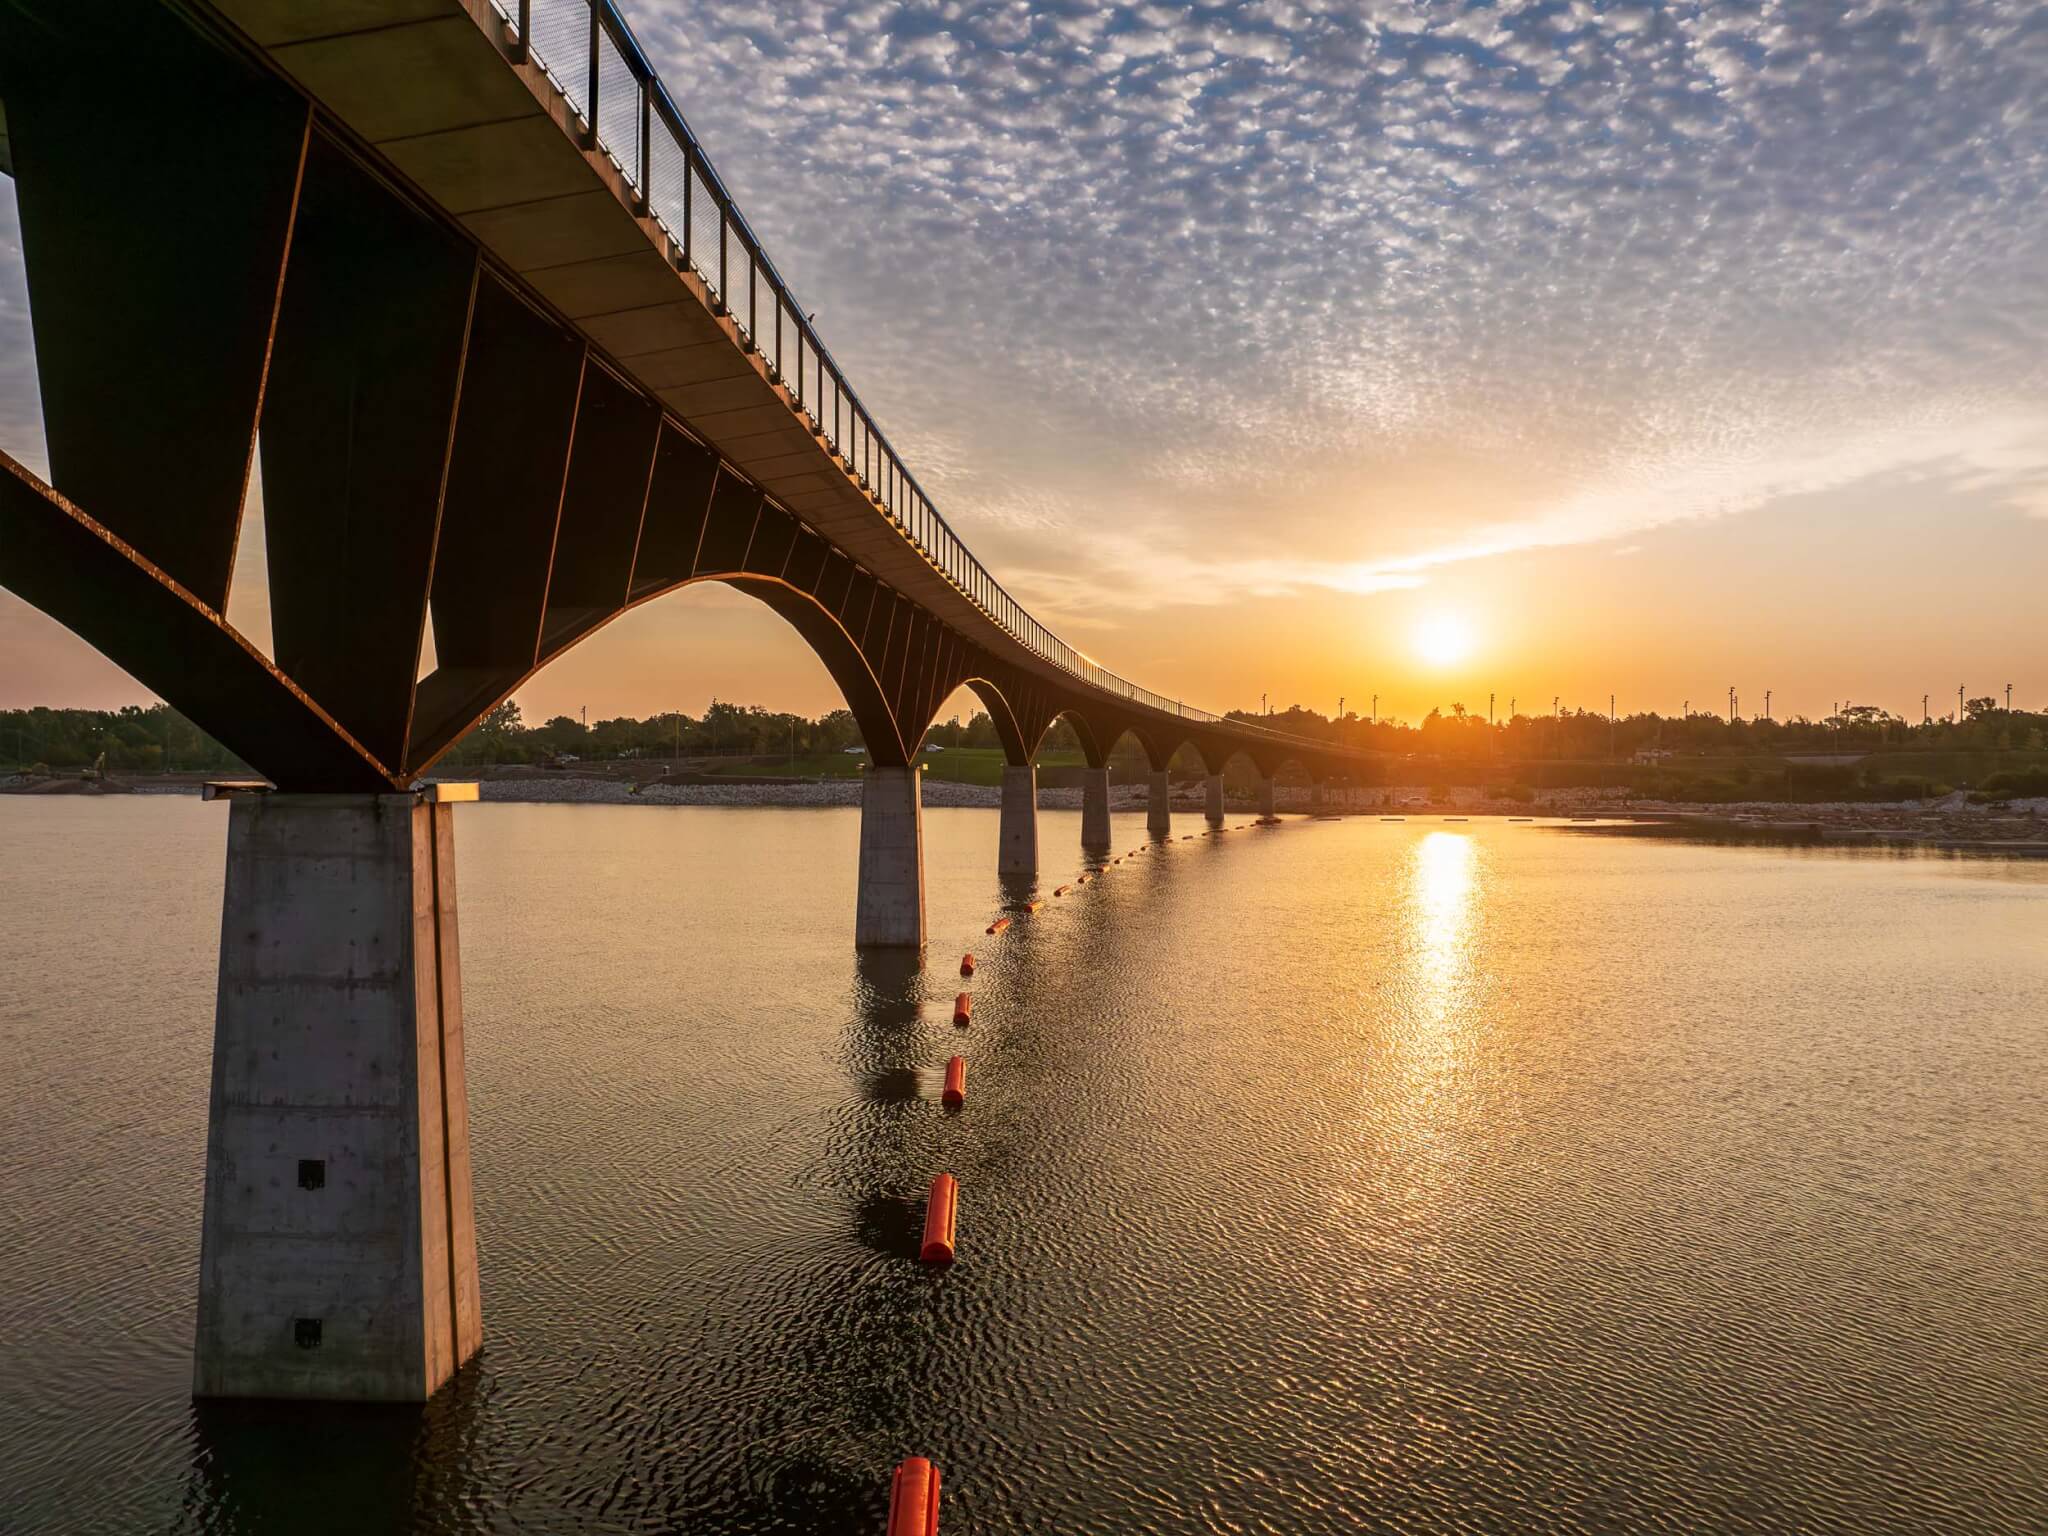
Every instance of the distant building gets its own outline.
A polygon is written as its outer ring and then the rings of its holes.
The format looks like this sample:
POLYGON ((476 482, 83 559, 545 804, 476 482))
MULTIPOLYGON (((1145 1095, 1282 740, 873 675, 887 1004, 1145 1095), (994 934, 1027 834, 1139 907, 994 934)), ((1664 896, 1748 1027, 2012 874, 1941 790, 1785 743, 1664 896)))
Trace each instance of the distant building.
POLYGON ((1659 747, 1636 748, 1632 756, 1632 762, 1642 764, 1662 762, 1674 756, 1673 750, 1659 747))

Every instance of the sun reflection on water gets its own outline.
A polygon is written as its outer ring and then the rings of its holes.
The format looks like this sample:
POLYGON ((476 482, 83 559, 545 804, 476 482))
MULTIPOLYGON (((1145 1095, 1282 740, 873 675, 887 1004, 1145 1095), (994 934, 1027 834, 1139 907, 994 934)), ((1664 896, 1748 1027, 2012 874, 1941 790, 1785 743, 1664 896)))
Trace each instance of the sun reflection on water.
POLYGON ((1433 830, 1417 843, 1412 857, 1409 901, 1411 941, 1419 1004, 1427 1016, 1419 1021, 1443 1027, 1457 1010, 1459 996, 1470 976, 1476 866, 1475 844, 1470 836, 1433 830))

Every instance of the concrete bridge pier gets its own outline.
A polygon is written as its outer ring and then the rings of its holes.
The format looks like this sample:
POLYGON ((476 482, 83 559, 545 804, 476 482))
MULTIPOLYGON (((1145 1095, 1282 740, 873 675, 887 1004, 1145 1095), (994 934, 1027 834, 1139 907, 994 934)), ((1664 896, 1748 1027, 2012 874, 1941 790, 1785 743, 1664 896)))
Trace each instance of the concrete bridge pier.
POLYGON ((1206 781, 1206 819, 1212 825, 1221 825, 1225 818, 1224 799, 1224 776, 1220 773, 1210 773, 1206 781))
POLYGON ((1001 791, 998 861, 998 875, 1034 875, 1039 868, 1036 820, 1036 772, 1034 764, 1004 767, 1001 791))
POLYGON ((863 784, 855 945, 864 948, 922 948, 925 936, 921 811, 921 767, 868 767, 863 784))
POLYGON ((1170 776, 1167 771, 1155 771, 1150 774, 1147 825, 1148 834, 1168 834, 1171 829, 1171 793, 1170 776))
POLYGON ((1082 822, 1081 837, 1082 847, 1087 850, 1107 850, 1113 842, 1109 798, 1109 769, 1092 767, 1082 770, 1082 822))
POLYGON ((1310 804, 1312 809, 1319 809, 1324 806, 1325 798, 1325 788, 1324 781, 1320 778, 1316 778, 1311 781, 1310 796, 1310 804))
POLYGON ((451 803, 428 794, 239 794, 230 803, 192 1390, 199 1396, 423 1402, 480 1348, 482 1327, 470 1173, 451 803))
POLYGON ((1272 820, 1276 815, 1276 781, 1273 775, 1262 775, 1259 784, 1259 815, 1262 820, 1272 820))

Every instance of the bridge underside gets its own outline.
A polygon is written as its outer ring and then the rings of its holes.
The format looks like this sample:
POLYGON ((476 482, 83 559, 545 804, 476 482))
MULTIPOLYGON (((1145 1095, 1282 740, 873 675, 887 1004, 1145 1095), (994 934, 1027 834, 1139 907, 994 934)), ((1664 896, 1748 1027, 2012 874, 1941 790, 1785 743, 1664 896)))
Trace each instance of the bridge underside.
POLYGON ((924 936, 917 750, 937 711, 963 685, 987 707, 1009 762, 1000 859, 1013 875, 1036 869, 1032 758, 1056 718, 1071 720, 1085 749, 1083 841, 1109 842, 1108 753, 1129 732, 1152 768, 1152 827, 1164 828, 1170 759, 1191 744, 1207 766, 1217 814, 1226 759, 1248 753, 1268 784, 1287 748, 1263 732, 1145 705, 1073 674, 998 626, 875 498, 866 456, 837 446, 623 194, 616 168, 572 129, 542 73, 499 57, 503 30, 479 0, 94 0, 0 0, 0 170, 16 177, 50 480, 0 452, 0 583, 66 625, 269 778, 278 793, 231 813, 194 1385, 205 1394, 421 1398, 447 1379, 482 1339, 469 1185, 450 810, 410 790, 469 728, 533 674, 627 610, 697 581, 729 582, 779 612, 823 660, 859 723, 871 760, 862 816, 859 944, 919 946, 924 936), (398 118, 381 140, 230 24, 259 14, 313 51, 322 26, 419 51, 364 104, 398 118), (515 188, 528 169, 495 140, 400 131, 431 93, 417 71, 461 51, 482 112, 556 178, 531 201, 452 208, 423 188, 454 173, 515 188), (267 656, 226 618, 251 482, 260 487, 273 644, 267 656), (527 210, 541 204, 647 247, 548 266, 527 210), (619 282, 644 289, 641 308, 592 310, 619 282))
MULTIPOLYGON (((715 410, 698 421, 675 402, 726 403, 703 386, 649 387, 685 363, 645 351, 629 312, 570 319, 555 267, 515 272, 487 208, 454 216, 422 196, 383 152, 199 9, 116 0, 86 10, 36 0, 0 14, 0 107, 18 193, 53 491, 11 458, 0 491, 0 581, 72 628, 288 791, 372 791, 409 785, 525 679, 624 611, 696 580, 731 581, 784 615, 839 683, 877 766, 907 766, 943 700, 964 683, 981 696, 1013 765, 1027 763, 1054 718, 1071 718, 1093 766, 1129 730, 1158 770, 1186 742, 1217 769, 1246 733, 1130 704, 1021 652, 1006 656, 851 553, 809 491, 772 494, 719 445, 732 444, 780 489, 789 453, 760 460, 715 410), (244 510, 259 465, 274 654, 266 660, 225 619, 244 510), (423 637, 431 632, 436 669, 420 677, 423 637)), ((700 317, 727 371, 765 372, 757 351, 706 298, 700 317)), ((861 486, 860 469, 828 447, 784 393, 782 410, 825 478, 861 486)), ((409 0, 396 11, 421 28, 476 27, 464 5, 409 0)), ((268 13, 259 0, 230 0, 229 13, 268 13)), ((703 295, 671 270, 678 300, 703 295)), ((385 21, 379 0, 355 24, 385 21)), ((674 325, 650 311, 640 330, 674 325)))

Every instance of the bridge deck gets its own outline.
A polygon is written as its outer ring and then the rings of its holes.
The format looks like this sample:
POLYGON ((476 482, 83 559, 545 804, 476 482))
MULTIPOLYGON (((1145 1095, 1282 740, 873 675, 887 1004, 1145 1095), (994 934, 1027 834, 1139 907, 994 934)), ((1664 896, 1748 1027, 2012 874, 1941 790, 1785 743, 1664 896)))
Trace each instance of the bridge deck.
POLYGON ((212 4, 329 113, 374 148, 420 193, 467 229, 505 269, 515 274, 618 366, 782 505, 886 583, 983 645, 1070 688, 1078 679, 1019 644, 926 557, 861 486, 854 468, 833 452, 732 315, 726 314, 658 221, 635 212, 637 193, 607 152, 582 145, 585 124, 539 62, 516 60, 516 35, 486 0, 371 0, 307 8, 300 0, 211 0, 212 4))

